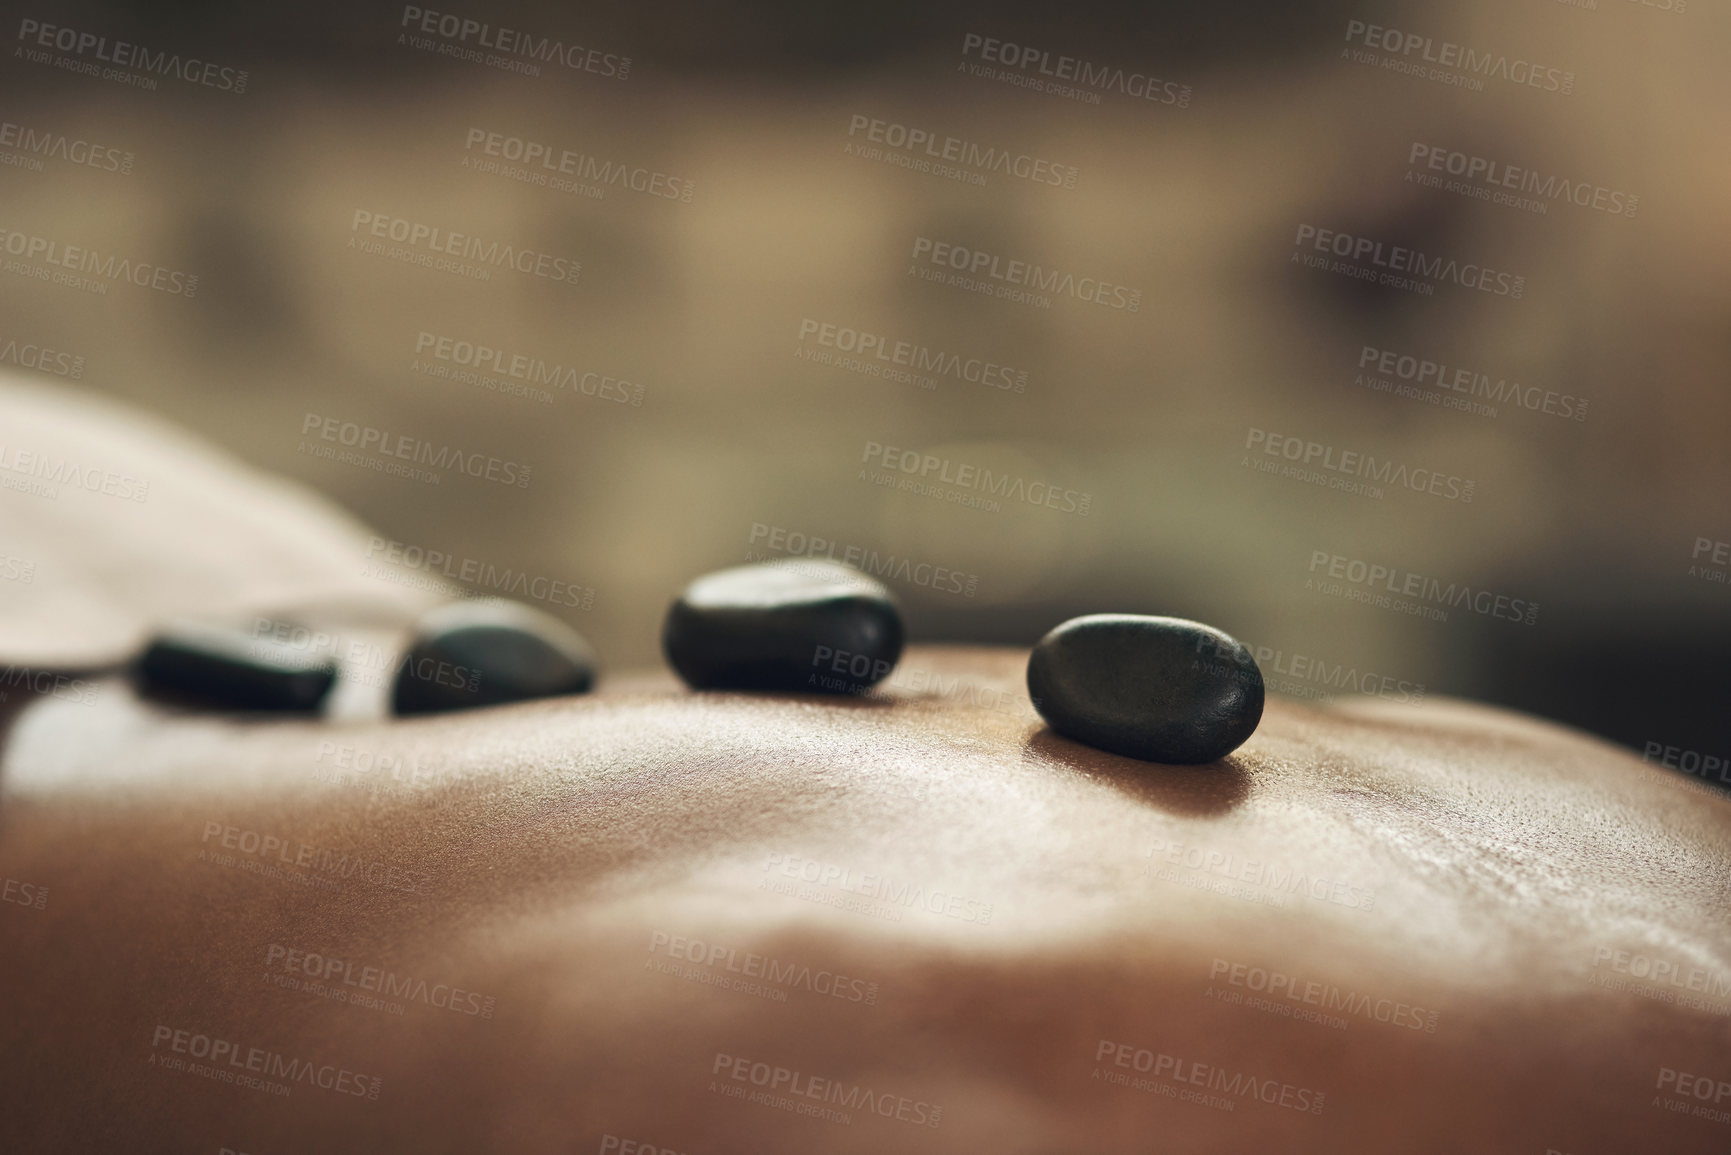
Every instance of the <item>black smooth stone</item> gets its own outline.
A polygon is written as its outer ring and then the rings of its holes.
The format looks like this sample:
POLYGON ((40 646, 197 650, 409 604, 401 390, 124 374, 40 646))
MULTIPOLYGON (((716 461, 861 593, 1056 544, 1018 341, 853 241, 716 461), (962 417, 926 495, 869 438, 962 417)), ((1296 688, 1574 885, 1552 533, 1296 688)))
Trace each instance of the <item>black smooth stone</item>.
POLYGON ((590 647, 573 629, 544 612, 504 599, 476 599, 457 602, 431 611, 419 620, 411 646, 400 662, 393 688, 393 709, 399 716, 467 709, 545 697, 588 692, 596 679, 596 662, 590 647))
POLYGON ((891 672, 902 653, 904 631, 896 601, 884 585, 853 568, 832 561, 805 559, 736 567, 708 574, 691 583, 670 608, 663 631, 663 652, 680 677, 694 689, 740 689, 832 693, 862 693, 891 672))
POLYGON ((337 678, 337 665, 329 655, 253 632, 211 623, 181 623, 166 628, 153 639, 132 667, 134 680, 144 694, 220 709, 299 712, 317 712, 337 678))
POLYGON ((1069 619, 1046 635, 1032 650, 1026 678, 1035 707, 1057 733, 1106 751, 1160 763, 1193 764, 1216 761, 1240 746, 1257 729, 1264 706, 1264 683, 1251 651, 1222 631, 1185 619, 1125 614, 1098 614, 1069 619))

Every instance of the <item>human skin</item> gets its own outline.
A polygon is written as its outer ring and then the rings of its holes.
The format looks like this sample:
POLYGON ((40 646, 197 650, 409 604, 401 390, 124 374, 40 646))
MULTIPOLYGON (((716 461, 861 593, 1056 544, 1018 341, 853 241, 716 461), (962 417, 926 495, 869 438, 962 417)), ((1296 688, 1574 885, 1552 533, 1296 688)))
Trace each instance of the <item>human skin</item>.
POLYGON ((1215 765, 1172 768, 1111 756, 1053 736, 1026 701, 1025 651, 911 648, 888 687, 865 697, 690 693, 662 674, 615 678, 592 695, 403 721, 252 721, 166 711, 110 683, 91 699, 13 700, 0 780, 0 877, 48 890, 43 906, 0 903, 0 988, 5 994, 0 1151, 507 1152, 759 1152, 1723 1152, 1731 1123, 1666 1109, 1667 1101, 1731 1111, 1731 803, 1588 736, 1503 712, 1451 702, 1309 706, 1274 697, 1250 742, 1215 765), (171 1065, 261 1075, 274 1053, 315 1071, 282 1095, 171 1065), (199 1035, 234 1047, 195 1059, 199 1035), (847 1122, 787 1110, 794 1103, 847 1115, 847 1122), (344 877, 343 852, 370 864, 344 877))

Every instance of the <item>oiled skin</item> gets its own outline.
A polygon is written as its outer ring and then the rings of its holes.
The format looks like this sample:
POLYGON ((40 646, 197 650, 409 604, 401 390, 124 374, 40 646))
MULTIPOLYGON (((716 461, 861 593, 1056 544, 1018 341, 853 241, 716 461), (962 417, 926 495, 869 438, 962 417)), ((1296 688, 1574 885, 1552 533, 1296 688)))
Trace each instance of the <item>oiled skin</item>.
POLYGON ((0 987, 7 1003, 0 1054, 0 1151, 567 1152, 613 1150, 608 1135, 692 1155, 721 1152, 1719 1152, 1731 1145, 1731 1125, 1656 1107, 1661 1069, 1731 1081, 1731 997, 1692 1010, 1594 984, 1618 949, 1723 977, 1731 970, 1731 801, 1684 787, 1623 751, 1549 725, 1455 703, 1314 708, 1272 698, 1258 733, 1223 764, 1164 768, 1090 751, 1046 732, 1020 690, 1026 652, 911 649, 894 688, 868 699, 689 693, 662 676, 616 679, 595 695, 425 719, 363 724, 247 723, 168 715, 115 692, 90 705, 45 699, 13 712, 0 785, 0 875, 49 888, 43 909, 0 903, 0 987), (296 1082, 287 1098, 153 1065, 159 1028, 186 1029, 383 1079, 376 1101, 296 1082), (489 1019, 401 997, 402 1015, 275 986, 271 944, 312 951, 495 999, 489 1019), (723 1095, 731 1071, 722 1054, 943 1108, 937 1128, 852 1109, 845 1124, 723 1095), (210 823, 350 852, 400 868, 385 884, 348 877, 333 891, 201 860, 210 823), (782 978, 785 1002, 648 969, 668 955, 657 931, 846 977, 841 999, 782 978), (1236 1095, 1231 1111, 1107 1081, 1138 1050, 1326 1096, 1320 1115, 1236 1095), (1345 1029, 1218 1001, 1236 963, 1408 1006, 1400 1026, 1336 1007, 1345 1029), (865 913, 763 888, 793 856, 891 880, 957 896, 947 915, 882 896, 865 913), (326 781, 340 745, 417 764, 424 781, 376 793, 326 781), (1256 879, 1243 898, 1199 888, 1178 844, 1256 879), (1322 879, 1318 899, 1279 889, 1294 869, 1322 879))

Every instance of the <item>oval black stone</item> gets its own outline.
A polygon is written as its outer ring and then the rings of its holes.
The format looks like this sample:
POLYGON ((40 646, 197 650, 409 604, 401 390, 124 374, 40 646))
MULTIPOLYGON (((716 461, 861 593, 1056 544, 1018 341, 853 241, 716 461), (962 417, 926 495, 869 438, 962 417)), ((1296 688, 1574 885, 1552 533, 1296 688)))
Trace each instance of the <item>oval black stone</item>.
POLYGON ((161 630, 133 665, 133 679, 143 694, 218 709, 299 712, 316 712, 336 681, 337 665, 329 656, 262 634, 213 623, 180 623, 161 630))
POLYGON ((663 649, 670 664, 687 684, 696 689, 739 689, 861 694, 890 673, 902 653, 904 631, 897 605, 886 587, 859 571, 836 562, 814 559, 741 566, 711 573, 692 582, 670 608, 663 631, 663 649))
POLYGON ((1177 764, 1207 763, 1223 757, 1246 741, 1258 726, 1264 706, 1264 682, 1250 650, 1222 631, 1185 619, 1125 614, 1097 614, 1067 620, 1040 640, 1030 655, 1027 680, 1035 707, 1057 733, 1097 748, 1148 761, 1177 764))
POLYGON ((553 616, 504 599, 474 599, 443 606, 424 615, 417 624, 416 635, 397 672, 393 690, 393 709, 397 714, 408 715, 467 709, 545 697, 586 692, 595 684, 596 664, 593 652, 580 635, 553 616))

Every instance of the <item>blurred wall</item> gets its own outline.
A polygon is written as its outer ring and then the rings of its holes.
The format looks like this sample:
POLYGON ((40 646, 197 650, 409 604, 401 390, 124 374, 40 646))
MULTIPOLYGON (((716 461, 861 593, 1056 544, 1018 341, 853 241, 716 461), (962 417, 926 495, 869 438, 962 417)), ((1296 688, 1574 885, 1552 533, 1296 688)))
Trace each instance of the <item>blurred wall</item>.
POLYGON ((0 101, 4 350, 50 379, 131 399, 350 506, 382 535, 356 568, 411 582, 431 568, 548 606, 590 637, 613 669, 655 663, 664 605, 696 573, 753 558, 823 551, 878 571, 898 591, 917 637, 1027 643, 1068 614, 1112 609, 1198 616, 1256 645, 1273 689, 1306 696, 1458 694, 1532 709, 1642 748, 1729 754, 1731 290, 1731 11, 1699 0, 1486 0, 1477 3, 858 6, 307 5, 236 12, 222 6, 10 5, 0 101))

